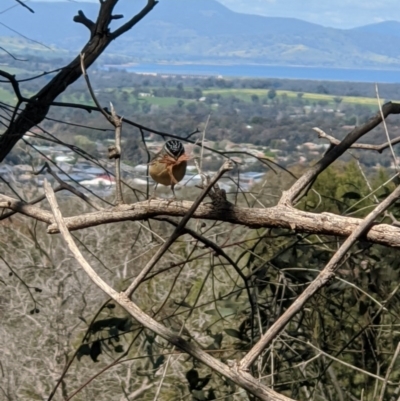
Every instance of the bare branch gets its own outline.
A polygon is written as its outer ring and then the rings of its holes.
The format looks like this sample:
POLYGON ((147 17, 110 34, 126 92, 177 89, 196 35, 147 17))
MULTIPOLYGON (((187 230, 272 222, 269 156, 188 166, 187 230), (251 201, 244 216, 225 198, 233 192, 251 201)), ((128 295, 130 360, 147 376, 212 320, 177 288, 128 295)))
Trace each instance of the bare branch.
MULTIPOLYGON (((247 277, 243 273, 239 266, 234 261, 222 248, 212 241, 199 233, 187 227, 184 227, 182 234, 188 234, 197 240, 213 250, 216 254, 221 256, 226 259, 233 268, 238 275, 242 280, 246 290, 248 298, 251 308, 252 314, 254 314, 254 301, 252 295, 251 295, 247 277)), ((178 227, 178 223, 176 223, 172 220, 166 217, 157 218, 158 221, 165 221, 177 227, 178 227)))
POLYGON ((19 200, 14 199, 4 195, 0 195, 0 208, 10 209, 16 212, 29 216, 34 217, 36 220, 44 222, 48 224, 53 221, 51 213, 35 206, 31 205, 19 200))
POLYGON ((122 122, 122 118, 118 117, 113 105, 111 103, 111 119, 113 120, 113 124, 115 128, 115 145, 108 147, 108 159, 115 159, 115 166, 116 188, 116 204, 120 205, 124 203, 123 199, 121 183, 121 138, 122 122))
POLYGON ((333 278, 336 271, 339 266, 339 263, 354 244, 371 226, 376 218, 393 204, 400 197, 400 185, 363 220, 341 246, 325 267, 316 278, 298 298, 293 303, 285 312, 269 329, 258 342, 240 362, 241 369, 248 369, 251 365, 276 336, 282 331, 295 314, 299 312, 307 301, 320 289, 327 284, 330 279, 333 278))
MULTIPOLYGON (((57 74, 35 95, 31 98, 24 109, 9 126, 5 132, 0 138, 0 163, 6 156, 27 131, 42 121, 46 116, 50 107, 54 101, 66 88, 77 80, 81 76, 80 59, 79 55, 57 74)), ((109 32, 109 25, 112 20, 113 9, 118 0, 101 1, 99 14, 90 38, 81 52, 85 54, 85 68, 88 68, 102 53, 113 40, 132 27, 140 20, 149 13, 156 3, 154 0, 149 0, 147 6, 137 15, 111 35, 109 32)))
POLYGON ((85 80, 90 94, 97 108, 110 123, 114 126, 114 121, 112 117, 108 111, 102 107, 95 94, 91 84, 90 80, 86 71, 85 62, 85 53, 81 53, 80 56, 80 66, 82 73, 83 76, 85 80))
POLYGON ((377 97, 379 110, 380 114, 381 114, 383 127, 386 135, 387 141, 393 160, 394 165, 397 173, 399 173, 399 167, 396 161, 396 156, 393 149, 391 142, 389 133, 387 127, 386 121, 383 114, 382 107, 377 84, 375 84, 376 95, 377 97))
MULTIPOLYGON (((164 139, 167 138, 171 138, 176 139, 181 141, 183 140, 194 145, 198 145, 197 142, 190 139, 191 136, 200 132, 199 130, 196 130, 187 136, 183 138, 179 136, 165 132, 153 129, 145 126, 123 117, 117 116, 122 119, 122 122, 147 132, 153 133, 160 136, 164 139)), ((261 162, 267 165, 271 168, 268 164, 273 164, 278 166, 293 176, 293 174, 286 170, 275 162, 267 158, 257 157, 252 154, 247 152, 233 151, 221 151, 214 149, 210 147, 204 146, 204 149, 206 149, 225 158, 229 158, 228 154, 247 154, 252 157, 254 157, 261 162)), ((50 106, 65 107, 69 107, 84 110, 90 113, 93 111, 98 112, 102 112, 98 107, 87 105, 75 103, 63 102, 52 102, 50 106)), ((103 108, 104 111, 108 112, 108 108, 103 108)))
POLYGON ((237 367, 229 367, 210 355, 192 342, 188 342, 178 335, 153 319, 145 313, 123 293, 118 293, 97 275, 97 274, 85 259, 76 245, 65 224, 53 191, 50 185, 45 181, 44 185, 47 198, 60 231, 68 247, 81 267, 95 284, 103 291, 121 306, 142 325, 168 341, 170 343, 221 374, 263 401, 292 401, 291 399, 268 388, 246 372, 239 372, 237 367))
POLYGON ((97 107, 108 121, 114 126, 115 130, 115 146, 111 146, 108 148, 109 154, 109 159, 115 159, 115 163, 116 191, 116 204, 119 205, 123 204, 122 190, 121 183, 120 159, 121 155, 121 138, 122 118, 118 116, 112 104, 111 105, 111 113, 108 113, 100 104, 92 88, 88 74, 87 74, 84 61, 85 56, 83 53, 80 55, 81 59, 81 67, 82 73, 86 82, 91 96, 97 107))
POLYGON ((400 341, 397 346, 394 354, 386 373, 383 385, 382 386, 380 396, 378 401, 383 401, 385 393, 386 388, 389 381, 390 374, 391 374, 395 363, 400 352, 400 341))
MULTIPOLYGON (((400 137, 396 137, 398 138, 395 138, 389 142, 382 143, 381 145, 375 145, 360 143, 356 143, 352 144, 350 148, 353 149, 358 149, 371 150, 376 151, 380 153, 391 145, 393 146, 394 145, 400 142, 400 137)), ((326 139, 328 140, 330 144, 334 145, 338 145, 342 142, 341 141, 332 136, 327 134, 321 129, 317 127, 314 127, 313 130, 317 132, 319 138, 326 139)))
POLYGON ((158 1, 154 0, 148 0, 147 4, 140 12, 127 22, 119 28, 110 34, 111 40, 115 39, 124 33, 129 30, 146 16, 158 3, 158 1))
POLYGON ((2 47, 0 47, 1 51, 2 50, 15 60, 20 61, 29 61, 26 59, 22 59, 15 56, 4 48, 2 47))
POLYGON ((18 81, 16 80, 15 75, 5 72, 7 71, 0 70, 0 76, 1 76, 5 78, 9 81, 13 88, 13 89, 18 101, 21 102, 26 101, 26 98, 21 94, 18 81))
POLYGON ((57 174, 53 171, 48 162, 45 162, 44 166, 42 167, 40 171, 36 172, 35 175, 36 175, 40 174, 43 170, 46 170, 59 184, 59 190, 63 189, 67 190, 72 193, 92 207, 96 210, 100 211, 104 209, 99 206, 98 206, 94 203, 83 193, 74 187, 60 179, 57 174))
POLYGON ((389 102, 382 107, 382 114, 380 111, 364 125, 355 128, 336 146, 335 146, 324 155, 322 159, 311 168, 301 177, 294 184, 288 191, 285 191, 280 201, 280 204, 290 205, 301 197, 301 193, 316 179, 319 174, 323 171, 347 150, 360 138, 382 122, 382 118, 386 118, 389 114, 400 114, 400 104, 389 102))
POLYGON ((35 13, 35 11, 23 2, 20 0, 14 0, 18 3, 23 7, 27 9, 32 13, 35 13))
MULTIPOLYGON (((277 206, 265 209, 236 207, 228 202, 220 204, 201 204, 194 213, 192 217, 200 219, 222 221, 254 228, 285 228, 289 230, 294 230, 299 233, 311 233, 321 235, 330 235, 342 237, 347 237, 358 227, 362 220, 357 218, 353 218, 326 213, 319 214, 306 212, 283 206, 277 206)), ((144 220, 164 215, 179 217, 183 217, 194 203, 187 201, 172 202, 165 200, 151 200, 122 206, 116 211, 109 211, 88 213, 77 216, 64 218, 67 226, 71 231, 115 222, 144 220)), ((53 234, 60 232, 54 223, 51 214, 47 211, 7 196, 0 194, 0 207, 10 209, 48 224, 48 233, 53 234)), ((396 248, 400 248, 400 228, 385 224, 375 224, 365 235, 365 240, 374 243, 396 248)))
POLYGON ((3 23, 4 22, 0 22, 0 25, 22 37, 31 42, 36 43, 50 50, 52 50, 51 47, 48 46, 41 42, 28 37, 24 35, 20 32, 3 23))
POLYGON ((95 26, 95 24, 93 21, 86 17, 82 10, 78 10, 78 15, 74 16, 73 21, 79 23, 80 23, 87 27, 91 33, 92 34, 93 34, 93 30, 95 26))

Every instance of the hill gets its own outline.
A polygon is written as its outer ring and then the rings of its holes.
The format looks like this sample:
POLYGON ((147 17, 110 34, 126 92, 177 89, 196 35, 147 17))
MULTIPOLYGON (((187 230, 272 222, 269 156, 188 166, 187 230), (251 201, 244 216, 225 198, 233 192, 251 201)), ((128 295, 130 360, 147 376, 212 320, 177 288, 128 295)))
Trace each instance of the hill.
MULTIPOLYGON (((110 52, 117 62, 125 61, 158 62, 235 63, 239 64, 250 63, 289 65, 370 68, 395 68, 400 66, 400 44, 392 39, 394 34, 400 36, 400 23, 395 22, 371 25, 355 29, 345 30, 329 28, 292 18, 277 18, 235 13, 214 0, 164 0, 157 5, 153 11, 131 31, 110 46, 110 52)), ((31 2, 36 14, 31 14, 21 7, 15 7, 0 16, 0 20, 24 35, 47 45, 75 52, 81 48, 88 36, 86 28, 71 21, 78 10, 82 9, 88 17, 95 18, 98 11, 98 3, 54 2, 31 2)), ((139 10, 139 3, 122 0, 114 12, 124 14, 125 19, 112 22, 116 26, 139 10)), ((0 25, 0 36, 14 36, 17 34, 0 25)))
POLYGON ((365 25, 360 27, 354 28, 350 31, 356 32, 369 33, 387 36, 400 37, 400 22, 396 21, 385 21, 378 23, 365 25))

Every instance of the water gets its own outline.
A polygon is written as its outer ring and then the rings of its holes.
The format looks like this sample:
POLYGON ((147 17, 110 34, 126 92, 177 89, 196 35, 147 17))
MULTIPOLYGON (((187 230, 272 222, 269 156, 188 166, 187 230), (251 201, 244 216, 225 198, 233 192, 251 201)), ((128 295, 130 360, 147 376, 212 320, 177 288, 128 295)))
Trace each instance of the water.
POLYGON ((139 64, 134 66, 124 67, 119 67, 131 72, 142 73, 174 74, 181 75, 223 76, 228 77, 271 78, 298 79, 362 82, 383 83, 400 83, 400 70, 349 69, 335 68, 311 67, 304 67, 245 65, 211 65, 189 64, 184 65, 148 64, 139 64))

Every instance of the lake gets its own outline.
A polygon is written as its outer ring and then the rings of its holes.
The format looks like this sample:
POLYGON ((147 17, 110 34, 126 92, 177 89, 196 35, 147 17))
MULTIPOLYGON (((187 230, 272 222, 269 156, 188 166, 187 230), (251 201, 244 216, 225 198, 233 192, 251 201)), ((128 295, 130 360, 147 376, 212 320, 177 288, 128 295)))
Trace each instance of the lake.
POLYGON ((313 67, 302 67, 248 65, 212 65, 190 64, 169 65, 163 64, 139 64, 134 66, 124 67, 114 67, 126 69, 127 71, 139 73, 153 73, 166 74, 189 75, 217 76, 234 77, 299 79, 340 81, 384 83, 400 83, 400 70, 349 69, 313 67))

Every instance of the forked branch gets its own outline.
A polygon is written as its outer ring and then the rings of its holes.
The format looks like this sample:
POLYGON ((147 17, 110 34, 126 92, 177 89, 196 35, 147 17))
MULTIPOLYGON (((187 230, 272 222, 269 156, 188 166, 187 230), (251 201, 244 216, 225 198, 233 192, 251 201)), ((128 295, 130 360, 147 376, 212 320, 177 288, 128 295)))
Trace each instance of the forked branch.
POLYGON ((400 104, 390 102, 385 104, 379 112, 365 124, 359 127, 354 128, 339 144, 331 149, 324 155, 322 159, 306 172, 303 176, 299 178, 289 190, 285 191, 279 203, 289 206, 300 199, 302 194, 314 181, 322 171, 323 171, 336 160, 357 141, 357 140, 377 126, 390 114, 400 114, 400 104))
POLYGON ((247 372, 239 372, 236 366, 230 367, 210 355, 192 342, 187 341, 171 330, 156 321, 144 312, 123 293, 118 293, 104 281, 100 278, 90 265, 85 259, 76 245, 65 224, 53 191, 50 185, 45 181, 44 185, 46 196, 50 204, 54 218, 65 241, 69 249, 79 264, 93 282, 111 298, 121 306, 142 325, 163 338, 173 345, 190 355, 215 371, 221 374, 263 401, 294 401, 289 398, 274 391, 262 384, 247 372))
MULTIPOLYGON (((54 101, 66 88, 77 80, 81 76, 80 59, 79 55, 64 67, 36 94, 27 100, 25 109, 21 111, 9 125, 6 131, 0 138, 0 163, 7 155, 24 134, 44 119, 48 113, 50 107, 54 101)), ((83 16, 81 15, 78 22, 85 23, 88 28, 91 27, 91 36, 82 51, 85 55, 85 67, 90 66, 102 53, 112 41, 131 28, 142 19, 153 9, 157 2, 153 0, 148 0, 147 5, 129 21, 111 34, 109 25, 113 19, 113 9, 119 0, 104 0, 100 2, 100 9, 99 14, 94 26, 91 25, 88 19, 84 20, 83 16)))
POLYGON ((341 246, 325 267, 315 279, 307 288, 293 303, 285 312, 268 330, 259 341, 240 362, 241 369, 248 369, 251 365, 276 336, 281 332, 290 321, 299 311, 303 309, 305 303, 320 289, 327 284, 334 275, 339 266, 339 264, 342 259, 354 244, 371 226, 376 218, 387 210, 400 196, 400 185, 380 204, 365 218, 341 246))
MULTIPOLYGON (((363 143, 355 143, 349 148, 353 149, 372 150, 381 153, 386 149, 396 144, 400 143, 400 137, 398 137, 393 139, 389 142, 385 142, 379 145, 375 145, 363 143)), ((314 127, 313 130, 318 133, 318 137, 329 141, 329 143, 336 146, 342 142, 340 140, 332 136, 327 134, 321 129, 317 127, 314 127)))

